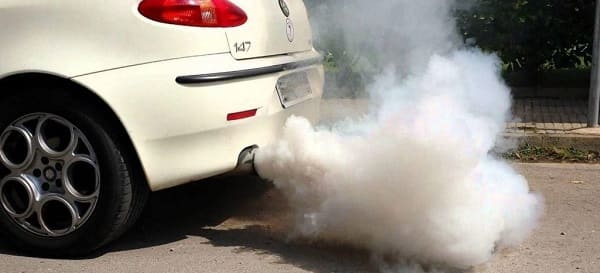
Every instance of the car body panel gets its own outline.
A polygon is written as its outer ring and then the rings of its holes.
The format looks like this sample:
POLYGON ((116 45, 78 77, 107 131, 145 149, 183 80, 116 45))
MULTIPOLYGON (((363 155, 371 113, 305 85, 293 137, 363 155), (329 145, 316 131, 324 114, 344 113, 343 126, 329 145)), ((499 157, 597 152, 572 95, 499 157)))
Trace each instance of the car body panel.
MULTIPOLYGON (((301 47, 287 41, 285 28, 275 27, 280 34, 266 35, 275 29, 263 24, 275 23, 270 21, 256 22, 261 17, 254 18, 244 32, 280 43, 288 42, 272 48, 257 46, 255 55, 235 56, 230 49, 229 37, 250 37, 232 30, 227 32, 221 28, 202 28, 164 24, 147 19, 137 12, 138 0, 77 1, 25 0, 5 0, 0 3, 0 26, 0 37, 5 43, 0 46, 0 80, 11 75, 29 72, 38 72, 56 75, 85 87, 106 103, 117 116, 131 139, 152 190, 159 190, 232 170, 236 165, 239 153, 245 148, 254 145, 265 145, 276 138, 286 118, 292 115, 302 115, 316 122, 324 79, 322 64, 316 64, 252 77, 198 84, 180 84, 175 81, 178 76, 218 73, 260 68, 315 59, 321 56, 310 46, 310 28, 306 19, 297 19, 296 32, 301 47), (313 92, 302 102, 284 110, 275 87, 279 77, 298 71, 306 71, 313 92), (256 117, 233 121, 226 121, 226 114, 258 108, 256 117)), ((307 16, 301 0, 288 0, 293 16, 307 16)), ((257 17, 251 1, 234 0, 236 4, 250 11, 252 18, 257 17)), ((275 1, 272 10, 281 21, 278 25, 285 24, 285 18, 275 1)))
POLYGON ((226 31, 231 53, 237 59, 244 59, 305 51, 312 49, 312 36, 310 26, 306 9, 302 0, 289 0, 281 1, 284 8, 280 7, 279 1, 275 0, 256 0, 252 1, 242 0, 233 0, 232 2, 242 8, 248 15, 248 21, 243 25, 238 27, 225 29, 226 31), (284 15, 283 8, 289 11, 289 16, 284 15))
POLYGON ((74 80, 92 90, 102 90, 100 95, 115 112, 127 129, 144 167, 151 189, 157 190, 226 172, 235 168, 238 154, 245 148, 254 145, 263 146, 275 139, 286 118, 293 114, 308 117, 312 122, 317 120, 323 81, 323 69, 321 63, 292 70, 246 78, 202 84, 182 85, 175 82, 176 76, 223 71, 233 71, 313 59, 319 55, 316 51, 240 61, 235 60, 228 54, 219 54, 166 61, 125 68, 76 77, 74 80), (307 100, 287 109, 283 108, 275 87, 279 77, 299 71, 306 71, 312 91, 307 100), (227 114, 253 109, 258 109, 255 117, 234 121, 226 121, 227 114))
POLYGON ((68 77, 145 63, 192 56, 229 52, 225 31, 219 28, 201 28, 163 24, 149 20, 137 12, 138 0, 117 0, 95 1, 67 0, 58 1, 46 0, 5 0, 0 3, 0 36, 4 42, 19 46, 2 46, 0 52, 0 74, 36 71, 45 71, 68 77))

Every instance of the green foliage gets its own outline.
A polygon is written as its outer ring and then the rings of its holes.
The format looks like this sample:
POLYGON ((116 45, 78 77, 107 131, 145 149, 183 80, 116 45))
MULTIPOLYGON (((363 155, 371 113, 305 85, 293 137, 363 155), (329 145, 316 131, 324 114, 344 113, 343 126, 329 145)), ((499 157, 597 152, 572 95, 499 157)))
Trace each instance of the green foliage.
POLYGON ((524 161, 567 162, 598 162, 600 158, 598 153, 594 151, 583 151, 572 147, 566 148, 556 147, 552 146, 546 147, 535 146, 535 145, 524 144, 515 150, 503 154, 503 157, 507 159, 524 161))
POLYGON ((595 0, 477 0, 476 4, 471 10, 457 11, 459 27, 467 41, 472 38, 477 46, 481 47, 485 50, 498 52, 505 64, 505 70, 512 71, 516 70, 535 71, 541 70, 588 67, 591 63, 592 57, 592 45, 595 0))
MULTIPOLYGON (((592 46, 595 10, 595 0, 469 0, 472 4, 469 9, 461 8, 456 10, 457 25, 467 44, 477 46, 488 52, 495 52, 502 58, 504 77, 511 86, 586 87, 589 81, 589 70, 592 59, 592 46)), ((333 13, 339 12, 341 6, 345 5, 344 0, 305 0, 318 37, 315 46, 326 58, 326 69, 329 82, 342 89, 352 89, 353 94, 362 89, 372 75, 377 74, 382 68, 378 67, 377 50, 365 47, 351 47, 345 41, 342 23, 330 21, 333 13)))
MULTIPOLYGON (((339 3, 339 5, 344 5, 338 0, 330 0, 326 1, 318 0, 305 0, 311 21, 312 19, 313 28, 319 28, 313 30, 317 35, 315 42, 315 48, 322 53, 325 58, 326 83, 328 92, 324 96, 347 97, 356 97, 363 96, 366 82, 368 82, 367 77, 372 74, 368 66, 364 61, 366 57, 370 55, 368 50, 352 48, 346 43, 344 26, 340 23, 330 23, 328 18, 331 6, 336 7, 331 3, 339 3)), ((334 8, 333 12, 340 12, 334 8)))

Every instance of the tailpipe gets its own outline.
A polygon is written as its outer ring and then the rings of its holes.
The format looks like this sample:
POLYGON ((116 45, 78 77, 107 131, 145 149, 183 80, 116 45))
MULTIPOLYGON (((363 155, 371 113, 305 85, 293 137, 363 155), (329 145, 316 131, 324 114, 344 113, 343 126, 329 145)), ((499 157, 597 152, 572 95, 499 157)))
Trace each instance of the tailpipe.
POLYGON ((238 157, 238 162, 236 168, 229 174, 238 175, 244 175, 242 174, 250 175, 254 175, 258 176, 254 164, 255 153, 259 146, 253 145, 242 150, 238 157))

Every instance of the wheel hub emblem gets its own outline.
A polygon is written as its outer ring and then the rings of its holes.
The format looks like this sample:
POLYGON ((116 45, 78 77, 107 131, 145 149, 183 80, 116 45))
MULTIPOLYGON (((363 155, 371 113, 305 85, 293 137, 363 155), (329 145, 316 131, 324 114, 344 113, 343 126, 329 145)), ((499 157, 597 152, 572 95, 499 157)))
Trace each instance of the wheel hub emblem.
POLYGON ((44 175, 47 180, 49 181, 53 181, 56 177, 56 172, 51 168, 46 168, 44 171, 44 175))

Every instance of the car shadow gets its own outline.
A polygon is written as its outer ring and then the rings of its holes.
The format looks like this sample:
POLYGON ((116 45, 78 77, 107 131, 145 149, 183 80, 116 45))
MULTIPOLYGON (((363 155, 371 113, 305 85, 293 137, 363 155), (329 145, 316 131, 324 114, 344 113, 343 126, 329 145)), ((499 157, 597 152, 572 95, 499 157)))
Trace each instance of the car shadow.
POLYGON ((236 253, 250 252, 256 255, 276 255, 280 260, 276 263, 287 264, 291 264, 310 272, 380 272, 369 259, 370 254, 363 250, 344 245, 339 245, 331 243, 315 242, 303 240, 291 240, 287 237, 274 233, 272 229, 261 225, 252 225, 241 228, 229 229, 224 230, 208 228, 197 230, 194 235, 203 237, 209 240, 210 244, 217 247, 234 247, 236 253))
MULTIPOLYGON (((191 236, 205 238, 208 244, 218 247, 231 247, 235 253, 250 252, 258 256, 265 255, 276 256, 281 264, 290 264, 308 271, 321 273, 338 272, 376 272, 380 271, 370 258, 370 254, 363 250, 340 244, 317 242, 299 239, 290 240, 289 231, 290 214, 284 199, 271 183, 252 176, 229 176, 209 179, 158 192, 152 194, 138 223, 120 239, 88 256, 79 259, 95 259, 110 253, 155 247, 183 240, 191 236)), ((0 255, 24 255, 14 250, 0 236, 0 255)))
MULTIPOLYGON (((223 176, 196 182, 151 194, 150 198, 137 224, 118 240, 86 257, 77 258, 81 260, 92 260, 110 253, 156 247, 180 241, 192 236, 206 238, 211 245, 232 247, 236 253, 251 252, 257 255, 273 255, 279 257, 279 263, 290 264, 314 272, 377 272, 368 261, 369 255, 362 251, 344 247, 314 245, 309 242, 290 241, 284 232, 272 230, 265 226, 256 224, 268 219, 277 222, 279 215, 286 215, 282 205, 285 201, 273 188, 272 184, 253 176, 223 176), (227 221, 235 224, 223 224, 227 221)), ((27 256, 15 250, 4 238, 0 237, 0 255, 27 256)))
POLYGON ((159 192, 153 193, 139 221, 134 228, 118 241, 86 258, 92 259, 108 253, 159 246, 183 240, 191 236, 206 238, 209 244, 218 247, 232 247, 234 252, 251 252, 257 255, 274 255, 280 258, 280 263, 289 264, 314 272, 378 272, 369 261, 369 255, 363 251, 341 246, 333 246, 315 245, 309 242, 290 241, 282 223, 288 220, 287 206, 284 199, 274 188, 272 184, 253 176, 231 176, 215 178, 159 192), (256 224, 268 222, 268 225, 256 224))
POLYGON ((96 253, 91 257, 102 255, 108 252, 121 251, 144 248, 167 244, 185 239, 196 231, 208 227, 215 227, 234 216, 251 204, 271 188, 272 184, 253 176, 224 176, 196 182, 151 194, 150 198, 137 224, 126 234, 116 242, 96 253))
MULTIPOLYGON (((165 244, 185 239, 190 232, 206 227, 217 226, 229 218, 246 205, 259 197, 272 187, 273 185, 254 176, 222 176, 192 183, 162 191, 152 193, 140 218, 134 227, 123 236, 107 247, 101 249, 82 259, 92 259, 110 252, 144 248, 165 244)), ((0 235, 0 254, 13 255, 24 255, 15 250, 8 240, 0 235)))

